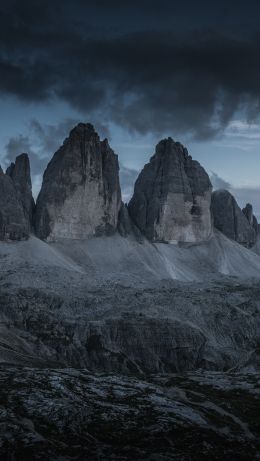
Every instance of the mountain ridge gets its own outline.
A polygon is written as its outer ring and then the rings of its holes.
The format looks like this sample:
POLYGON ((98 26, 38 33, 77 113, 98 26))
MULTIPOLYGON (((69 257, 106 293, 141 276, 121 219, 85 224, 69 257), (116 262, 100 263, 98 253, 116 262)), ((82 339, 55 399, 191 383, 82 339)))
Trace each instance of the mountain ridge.
POLYGON ((118 158, 109 145, 107 139, 101 141, 93 126, 88 123, 80 123, 70 131, 69 135, 50 161, 44 173, 42 187, 35 206, 32 196, 29 158, 26 153, 18 156, 15 162, 8 167, 6 173, 1 172, 2 192, 2 204, 0 201, 0 222, 2 229, 0 236, 2 240, 19 240, 28 237, 32 231, 42 240, 82 239, 119 232, 126 237, 133 237, 142 242, 145 237, 152 241, 171 243, 193 243, 206 241, 212 234, 214 225, 227 236, 247 247, 253 247, 257 241, 258 224, 250 203, 241 211, 233 197, 228 191, 224 191, 224 200, 217 204, 221 192, 213 192, 209 177, 201 165, 190 156, 186 148, 171 138, 161 140, 156 146, 155 153, 144 167, 136 181, 133 196, 128 205, 123 204, 121 195, 118 158), (6 187, 11 200, 11 204, 5 203, 6 187), (234 222, 239 220, 241 224, 238 231, 234 222), (227 209, 223 215, 223 204, 227 209), (8 232, 8 226, 14 230, 8 232), (242 236, 238 237, 239 231, 242 236))

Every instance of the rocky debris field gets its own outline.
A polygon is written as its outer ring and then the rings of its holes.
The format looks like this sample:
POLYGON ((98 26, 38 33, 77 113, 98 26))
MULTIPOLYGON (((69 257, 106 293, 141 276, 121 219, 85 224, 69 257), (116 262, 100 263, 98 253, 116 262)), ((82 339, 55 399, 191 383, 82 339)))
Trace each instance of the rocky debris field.
POLYGON ((0 368, 0 457, 4 460, 20 461, 37 460, 67 461, 74 460, 146 460, 157 461, 180 460, 260 460, 259 430, 260 426, 259 401, 260 397, 259 374, 230 374, 209 372, 179 375, 174 374, 154 375, 144 378, 111 374, 91 374, 87 370, 65 369, 8 368, 0 368))
POLYGON ((51 287, 48 291, 32 288, 16 289, 4 282, 0 294, 0 312, 1 326, 0 357, 1 363, 23 365, 87 368, 93 371, 104 372, 132 373, 179 372, 200 369, 221 371, 234 370, 259 371, 259 330, 260 289, 258 280, 240 281, 226 278, 221 281, 197 284, 166 281, 153 288, 140 288, 126 287, 119 284, 110 284, 78 289, 77 294, 71 280, 70 289, 56 284, 56 293, 51 287))

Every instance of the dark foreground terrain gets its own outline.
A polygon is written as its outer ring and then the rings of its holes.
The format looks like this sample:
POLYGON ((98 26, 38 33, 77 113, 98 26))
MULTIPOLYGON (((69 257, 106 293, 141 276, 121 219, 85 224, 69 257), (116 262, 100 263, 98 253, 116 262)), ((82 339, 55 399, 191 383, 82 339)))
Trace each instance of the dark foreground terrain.
POLYGON ((22 461, 35 460, 151 460, 155 461, 178 460, 260 460, 259 444, 260 422, 259 402, 260 398, 259 374, 229 374, 212 372, 177 375, 153 375, 148 378, 143 379, 112 374, 91 374, 87 370, 65 369, 42 369, 5 367, 0 369, 0 395, 1 401, 0 424, 0 456, 2 460, 22 461))
POLYGON ((131 461, 256 460, 260 459, 259 351, 260 337, 260 259, 257 255, 216 233, 214 238, 202 245, 189 246, 140 244, 117 236, 67 244, 47 244, 33 237, 27 241, 13 244, 0 243, 0 461, 28 461, 32 460, 55 461, 131 461))

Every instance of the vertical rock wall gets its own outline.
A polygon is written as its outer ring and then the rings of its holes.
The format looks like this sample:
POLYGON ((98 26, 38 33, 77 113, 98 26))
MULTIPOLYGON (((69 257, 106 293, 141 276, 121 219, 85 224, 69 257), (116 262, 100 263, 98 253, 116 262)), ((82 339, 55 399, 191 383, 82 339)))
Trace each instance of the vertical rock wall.
POLYGON ((68 137, 49 163, 43 177, 43 184, 36 204, 35 227, 37 236, 50 241, 65 238, 82 239, 101 234, 114 232, 117 227, 118 215, 121 204, 121 192, 119 182, 119 174, 118 158, 109 146, 107 140, 101 142, 92 125, 81 123, 73 129, 68 137))
POLYGON ((196 242, 208 239, 212 231, 212 227, 210 207, 212 187, 208 175, 198 162, 193 160, 186 149, 180 144, 169 138, 161 141, 157 146, 155 154, 141 172, 136 182, 133 196, 128 207, 130 215, 137 227, 152 241, 173 242, 196 242))

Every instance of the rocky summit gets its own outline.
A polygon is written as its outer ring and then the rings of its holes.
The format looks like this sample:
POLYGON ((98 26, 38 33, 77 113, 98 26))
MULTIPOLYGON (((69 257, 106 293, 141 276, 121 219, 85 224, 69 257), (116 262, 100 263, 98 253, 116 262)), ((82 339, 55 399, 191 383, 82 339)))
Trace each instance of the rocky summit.
POLYGON ((26 238, 28 238, 31 231, 34 203, 32 195, 32 191, 29 159, 26 153, 16 157, 16 161, 9 166, 5 175, 0 166, 0 240, 20 240, 26 238))
POLYGON ((79 123, 70 133, 68 137, 49 163, 43 177, 43 182, 36 206, 35 225, 36 235, 42 239, 50 241, 61 239, 82 239, 97 235, 113 233, 117 228, 118 215, 121 205, 121 194, 118 175, 119 171, 118 159, 110 147, 107 140, 101 141, 91 124, 79 123))
POLYGON ((167 242, 194 242, 205 241, 210 237, 212 230, 211 214, 210 209, 212 187, 208 175, 198 162, 193 160, 185 147, 169 138, 161 141, 156 147, 155 153, 140 174, 135 184, 134 193, 128 207, 130 215, 136 225, 149 240, 167 242))
POLYGON ((243 210, 241 210, 232 194, 226 190, 218 190, 213 192, 212 197, 212 211, 215 227, 229 238, 245 246, 250 248, 256 243, 258 230, 258 226, 256 218, 253 214, 252 206, 249 203, 243 210))

